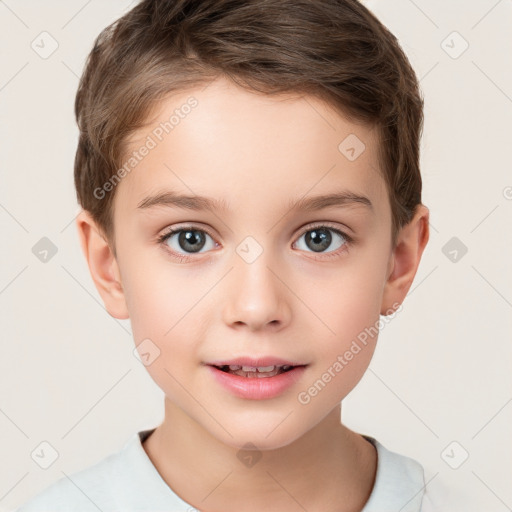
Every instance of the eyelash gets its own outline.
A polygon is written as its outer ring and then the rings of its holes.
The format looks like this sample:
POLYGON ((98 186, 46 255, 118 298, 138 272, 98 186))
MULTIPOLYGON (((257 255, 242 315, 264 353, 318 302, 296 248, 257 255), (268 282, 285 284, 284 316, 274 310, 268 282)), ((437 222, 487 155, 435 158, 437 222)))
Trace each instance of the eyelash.
MULTIPOLYGON (((324 254, 320 258, 314 257, 315 260, 323 260, 338 257, 350 247, 354 241, 352 237, 327 222, 322 224, 313 225, 302 231, 297 240, 301 238, 305 234, 310 231, 320 228, 327 228, 344 238, 345 242, 341 248, 335 251, 331 251, 326 253, 317 253, 320 254, 324 254)), ((158 237, 157 241, 159 245, 163 246, 166 251, 172 253, 172 256, 180 262, 188 262, 194 259, 192 256, 187 256, 171 251, 166 242, 172 235, 184 231, 196 231, 206 233, 213 239, 214 239, 213 235, 207 230, 193 225, 188 225, 177 228, 171 228, 158 237)))

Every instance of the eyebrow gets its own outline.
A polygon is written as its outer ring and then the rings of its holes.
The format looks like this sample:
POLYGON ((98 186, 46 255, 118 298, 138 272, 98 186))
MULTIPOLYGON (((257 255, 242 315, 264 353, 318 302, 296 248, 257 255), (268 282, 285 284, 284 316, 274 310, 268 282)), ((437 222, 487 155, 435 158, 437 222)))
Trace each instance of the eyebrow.
POLYGON ((170 207, 194 210, 205 210, 212 211, 217 210, 226 211, 228 207, 227 203, 223 200, 199 196, 192 196, 180 194, 172 191, 166 191, 144 198, 138 205, 137 209, 146 209, 158 206, 170 207))
MULTIPOLYGON (((146 197, 139 203, 137 208, 143 210, 158 206, 187 209, 197 211, 206 210, 212 212, 216 210, 226 212, 229 208, 225 200, 221 200, 202 196, 192 196, 180 194, 172 191, 166 191, 150 196, 146 197)), ((312 196, 304 197, 297 200, 293 200, 288 203, 288 209, 292 210, 315 211, 330 207, 343 207, 363 205, 373 212, 373 205, 368 197, 348 191, 341 192, 324 195, 312 196)))
POLYGON ((345 207, 363 205, 373 212, 373 204, 368 197, 354 193, 350 191, 343 191, 341 192, 316 196, 308 196, 295 201, 291 201, 288 205, 289 210, 294 210, 315 211, 330 207, 345 207))

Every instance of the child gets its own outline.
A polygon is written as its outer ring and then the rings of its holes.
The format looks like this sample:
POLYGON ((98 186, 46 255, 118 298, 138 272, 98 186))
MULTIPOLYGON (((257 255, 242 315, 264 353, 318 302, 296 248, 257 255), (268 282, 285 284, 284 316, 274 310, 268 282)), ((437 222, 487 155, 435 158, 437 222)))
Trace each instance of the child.
POLYGON ((130 320, 140 359, 165 395, 165 419, 159 427, 134 434, 121 451, 49 487, 17 511, 240 511, 425 512, 433 509, 420 463, 388 450, 374 438, 354 432, 341 423, 341 403, 367 370, 377 341, 379 317, 395 314, 410 288, 429 237, 429 211, 421 202, 419 148, 424 108, 415 74, 394 36, 357 0, 144 0, 99 35, 81 78, 75 106, 80 135, 75 164, 75 185, 82 210, 76 223, 91 276, 111 316, 130 320))

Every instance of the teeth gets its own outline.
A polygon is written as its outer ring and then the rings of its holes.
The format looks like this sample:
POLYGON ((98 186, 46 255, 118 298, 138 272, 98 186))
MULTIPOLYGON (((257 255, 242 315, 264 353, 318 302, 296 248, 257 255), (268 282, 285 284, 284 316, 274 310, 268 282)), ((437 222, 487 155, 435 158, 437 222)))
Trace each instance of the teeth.
MULTIPOLYGON (((242 370, 245 372, 257 372, 255 371, 262 372, 269 372, 273 371, 276 367, 276 366, 256 367, 246 366, 242 366, 242 370)), ((232 368, 230 364, 230 369, 232 370, 236 370, 240 368, 239 366, 235 368, 232 368)))
POLYGON ((219 368, 235 375, 252 378, 257 378, 272 377, 290 369, 294 367, 290 365, 276 366, 275 365, 262 367, 245 366, 237 365, 226 365, 219 368))
POLYGON ((268 366, 266 367, 259 367, 257 368, 258 372, 269 372, 274 370, 275 366, 268 366))
POLYGON ((274 370, 276 368, 282 368, 283 370, 287 370, 293 367, 290 365, 277 366, 255 367, 247 366, 233 365, 229 365, 229 369, 233 371, 236 371, 242 369, 242 371, 247 372, 270 372, 274 370))

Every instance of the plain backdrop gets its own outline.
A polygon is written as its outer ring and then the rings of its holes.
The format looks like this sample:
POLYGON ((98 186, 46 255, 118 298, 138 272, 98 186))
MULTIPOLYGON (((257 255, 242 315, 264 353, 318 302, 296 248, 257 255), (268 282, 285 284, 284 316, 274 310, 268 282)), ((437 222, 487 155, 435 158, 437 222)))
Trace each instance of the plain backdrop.
MULTIPOLYGON (((432 477, 428 487, 447 486, 454 498, 446 510, 500 512, 512 509, 512 392, 511 379, 512 269, 512 172, 510 151, 512 130, 512 2, 508 0, 390 0, 364 2, 397 37, 418 74, 425 101, 425 124, 421 150, 423 201, 431 210, 431 236, 414 282, 399 315, 382 330, 371 366, 355 390, 344 400, 344 422, 354 430, 374 436, 388 448, 421 461, 432 477)), ((134 354, 129 321, 117 321, 108 315, 94 286, 79 246, 74 220, 78 211, 73 184, 73 163, 78 133, 73 114, 75 92, 85 59, 99 31, 135 5, 127 0, 81 0, 63 1, 8 0, 0 2, 1 54, 0 83, 0 224, 2 243, 0 254, 0 510, 11 510, 59 478, 91 465, 121 448, 133 432, 158 425, 163 418, 163 395, 134 354), (36 458, 42 449, 57 456, 45 470, 36 458)))

